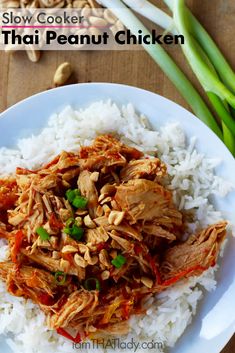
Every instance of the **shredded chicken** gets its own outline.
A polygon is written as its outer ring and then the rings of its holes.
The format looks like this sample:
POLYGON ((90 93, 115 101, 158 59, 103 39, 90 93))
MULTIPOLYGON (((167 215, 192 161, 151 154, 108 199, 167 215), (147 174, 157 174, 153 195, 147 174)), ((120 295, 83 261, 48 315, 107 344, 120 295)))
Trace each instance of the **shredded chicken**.
POLYGON ((143 232, 147 233, 146 234, 154 236, 158 238, 160 237, 161 238, 167 239, 171 241, 177 240, 176 239, 176 235, 169 231, 164 229, 160 226, 155 224, 152 222, 146 222, 143 226, 143 232))
POLYGON ((158 177, 161 178, 165 176, 167 172, 167 169, 164 163, 162 163, 160 159, 156 158, 152 159, 134 160, 130 161, 124 168, 123 167, 120 173, 120 179, 125 182, 132 179, 149 178, 153 177, 154 178, 158 177))
POLYGON ((6 282, 7 290, 13 295, 32 299, 45 312, 49 326, 75 341, 104 333, 119 334, 128 332, 128 320, 130 316, 144 311, 143 300, 157 292, 160 292, 182 278, 186 278, 191 275, 198 275, 215 264, 221 244, 226 235, 226 221, 213 225, 195 235, 189 236, 187 241, 183 241, 186 224, 183 215, 174 204, 171 190, 163 186, 167 184, 167 170, 165 164, 158 158, 146 159, 142 152, 121 142, 112 135, 97 136, 92 146, 83 146, 77 153, 63 152, 49 163, 34 171, 21 168, 17 168, 15 176, 0 180, 0 237, 8 240, 10 257, 9 261, 0 263, 0 278, 6 282), (69 335, 71 331, 76 332, 76 337, 69 335))
POLYGON ((81 318, 85 314, 89 319, 89 315, 92 315, 98 304, 99 299, 98 298, 98 293, 94 291, 95 292, 89 292, 82 289, 74 292, 68 297, 68 299, 62 308, 57 312, 50 317, 50 326, 53 328, 68 327, 72 320, 74 320, 76 317, 81 318))
POLYGON ((48 295, 53 298, 56 293, 57 286, 56 286, 53 275, 52 275, 46 271, 30 266, 23 266, 19 268, 11 262, 2 262, 0 268, 0 278, 5 281, 6 281, 9 292, 17 296, 25 296, 31 297, 32 291, 35 291, 35 294, 42 295, 43 293, 48 295))
POLYGON ((78 187, 83 195, 88 199, 88 209, 91 217, 95 219, 96 214, 96 210, 98 206, 98 193, 96 189, 95 183, 91 178, 92 173, 87 170, 85 170, 80 173, 78 180, 78 187))
POLYGON ((144 179, 135 179, 127 182, 127 183, 117 186, 117 191, 114 198, 121 209, 127 213, 127 218, 129 219, 131 224, 135 224, 140 220, 147 222, 148 221, 154 222, 169 229, 172 229, 176 226, 182 226, 182 215, 173 205, 171 192, 167 190, 162 186, 152 181, 144 179))
POLYGON ((163 262, 161 266, 161 270, 164 279, 169 279, 175 276, 179 273, 186 271, 191 270, 196 273, 201 272, 209 267, 214 265, 217 259, 218 254, 220 246, 226 235, 226 230, 227 222, 222 222, 211 226, 203 230, 195 236, 191 236, 187 241, 181 244, 174 246, 170 248, 164 253, 163 262))

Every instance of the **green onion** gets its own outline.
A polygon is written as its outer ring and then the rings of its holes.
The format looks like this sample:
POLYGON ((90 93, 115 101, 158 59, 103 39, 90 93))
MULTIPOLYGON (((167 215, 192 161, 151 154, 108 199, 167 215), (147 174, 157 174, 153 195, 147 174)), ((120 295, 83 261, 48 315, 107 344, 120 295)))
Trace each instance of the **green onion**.
MULTIPOLYGON (((188 8, 185 8, 187 19, 188 17, 188 24, 190 27, 190 32, 192 32, 196 39, 208 56, 210 60, 214 66, 222 80, 227 86, 229 88, 235 93, 235 74, 229 64, 216 44, 211 37, 200 23, 190 11, 188 8)), ((171 0, 164 0, 164 1, 173 12, 174 8, 174 2, 171 0)))
POLYGON ((120 255, 115 256, 117 257, 115 258, 110 262, 117 268, 120 269, 126 262, 126 258, 123 256, 119 254, 120 255))
POLYGON ((82 197, 80 191, 77 189, 70 189, 66 191, 66 197, 69 202, 76 208, 81 209, 85 209, 87 205, 88 201, 85 197, 82 197))
POLYGON ((66 191, 66 197, 69 202, 72 202, 74 199, 76 195, 75 196, 74 190, 69 189, 69 190, 66 191))
POLYGON ((81 240, 81 238, 82 238, 84 234, 84 229, 80 227, 79 227, 75 224, 73 224, 72 227, 65 227, 63 230, 63 232, 71 236, 71 238, 72 238, 77 241, 81 240))
POLYGON ((72 203, 76 196, 80 196, 81 195, 79 190, 77 189, 71 190, 73 189, 70 189, 66 191, 66 197, 69 202, 72 203))
POLYGON ((175 0, 174 3, 174 11, 173 9, 175 23, 179 32, 185 37, 185 42, 182 48, 187 59, 191 67, 198 78, 203 87, 206 92, 210 92, 215 94, 223 100, 225 100, 235 109, 235 97, 231 91, 216 77, 208 67, 206 63, 201 58, 189 32, 188 19, 187 14, 187 10, 184 3, 184 0, 175 0))
POLYGON ((45 241, 50 239, 50 235, 49 234, 43 227, 40 227, 36 229, 36 233, 39 235, 41 240, 45 241))
POLYGON ((234 125, 234 120, 231 121, 232 117, 229 110, 228 106, 224 100, 224 102, 218 97, 214 94, 210 92, 207 93, 207 94, 214 108, 218 115, 222 120, 222 125, 224 142, 227 147, 233 155, 234 157, 235 155, 235 140, 234 136, 235 136, 234 132, 234 128, 233 123, 234 125))
POLYGON ((81 196, 76 196, 73 201, 72 204, 75 207, 79 209, 85 209, 87 205, 88 201, 87 199, 81 196))
POLYGON ((68 227, 68 228, 74 224, 75 223, 75 219, 71 217, 72 218, 69 218, 66 222, 66 227, 68 227))
POLYGON ((66 226, 63 230, 64 233, 70 235, 71 231, 71 228, 67 227, 66 226))
POLYGON ((226 125, 224 124, 226 123, 222 123, 223 133, 224 138, 224 142, 228 149, 229 149, 233 156, 235 156, 235 140, 233 135, 226 125))
POLYGON ((85 289, 89 291, 93 290, 97 290, 99 291, 101 290, 101 286, 99 280, 97 278, 93 277, 92 278, 88 278, 85 282, 84 285, 85 289))
POLYGON ((79 240, 83 237, 84 233, 84 229, 80 227, 76 226, 78 225, 73 225, 72 230, 70 235, 73 239, 78 240, 79 240))
MULTIPOLYGON (((174 17, 177 16, 176 12, 178 11, 178 21, 180 24, 180 35, 182 31, 186 39, 188 46, 188 50, 185 55, 208 96, 217 114, 221 121, 224 142, 235 157, 235 137, 234 139, 235 124, 233 117, 235 98, 235 74, 225 58, 213 40, 203 27, 191 13, 189 9, 184 4, 184 0, 178 0, 175 2, 171 0, 163 0, 174 13, 174 17), (208 73, 210 81, 208 87, 208 73), (175 3, 179 10, 175 9, 175 3), (233 107, 228 107, 228 103, 233 107)), ((117 0, 112 1, 112 5, 108 0, 98 0, 103 5, 109 7, 112 12, 135 34, 140 27, 139 24, 123 4, 123 2, 136 12, 147 18, 153 22, 174 34, 179 34, 176 28, 174 28, 175 23, 172 18, 147 0, 117 0), (117 11, 116 6, 121 8, 117 11)), ((156 62, 169 77, 192 108, 193 112, 213 130, 222 140, 222 133, 214 123, 212 115, 202 99, 192 90, 188 96, 184 89, 183 85, 187 86, 186 78, 181 76, 177 85, 173 77, 175 68, 170 66, 168 60, 161 66, 162 57, 162 53, 158 53, 159 59, 157 60, 150 52, 147 47, 144 46, 156 62), (190 95, 194 101, 190 100, 190 95)), ((181 47, 185 52, 185 44, 181 47)), ((191 84, 188 89, 194 88, 191 84)))
MULTIPOLYGON (((188 8, 185 8, 186 14, 187 19, 188 17, 188 24, 190 31, 198 42, 202 48, 206 53, 211 62, 214 66, 223 82, 235 93, 235 74, 233 70, 211 37, 200 23, 190 11, 188 8)), ((168 31, 174 34, 179 34, 174 27, 174 22, 172 18, 163 11, 159 9, 154 5, 147 0, 121 0, 125 3, 136 12, 143 16, 147 18, 154 23, 168 31)), ((167 6, 174 12, 174 0, 164 0, 167 6)))
MULTIPOLYGON (((187 24, 189 27, 190 32, 195 38, 206 53, 211 62, 214 66, 223 82, 229 88, 235 93, 235 74, 227 61, 211 37, 203 27, 200 23, 190 11, 189 9, 185 7, 185 16, 187 19, 187 24)), ((136 12, 147 18, 154 23, 155 23, 166 30, 174 34, 179 34, 174 27, 174 22, 172 18, 163 11, 159 9, 154 5, 147 0, 121 0, 136 12)), ((174 1, 170 0, 163 0, 171 10, 174 11, 174 1)))
POLYGON ((57 271, 55 274, 55 280, 57 284, 57 285, 61 285, 61 286, 65 284, 66 280, 66 276, 67 277, 65 273, 61 271, 57 271))
MULTIPOLYGON (((198 61, 195 61, 194 65, 192 65, 190 56, 189 58, 185 53, 185 55, 191 65, 194 72, 198 77, 200 82, 207 94, 215 110, 222 122, 222 127, 223 131, 224 141, 226 145, 234 156, 235 154, 235 122, 233 118, 230 113, 229 108, 224 95, 224 99, 220 98, 221 96, 218 92, 216 93, 212 90, 208 90, 207 86, 208 82, 205 85, 205 81, 204 81, 206 73, 202 71, 202 67, 197 66, 198 61), (204 79, 201 79, 198 74, 199 70, 204 79)), ((220 82, 220 79, 214 67, 207 54, 211 54, 210 49, 213 44, 212 38, 211 40, 208 34, 207 42, 203 42, 206 51, 205 53, 193 36, 189 35, 191 40, 191 50, 193 45, 193 47, 197 54, 198 58, 206 69, 217 82, 220 82)), ((190 13, 184 5, 182 1, 178 1, 178 6, 177 10, 178 12, 179 20, 184 21, 182 25, 185 31, 190 31, 190 22, 188 21, 188 17, 190 13), (181 13, 179 12, 184 10, 187 18, 184 18, 184 12, 181 13)), ((197 28, 199 28, 199 31, 204 30, 205 34, 206 32, 200 24, 196 22, 197 28)), ((218 65, 217 60, 213 60, 213 63, 215 63, 217 69, 218 65)), ((216 85, 215 80, 211 85, 216 85)), ((221 66, 224 62, 220 60, 221 66)), ((231 104, 231 101, 227 98, 229 103, 231 104)), ((196 34, 194 32, 193 34, 197 38, 196 34)), ((224 82, 227 82, 226 77, 224 82)), ((214 45, 215 49, 216 47, 215 43, 214 45)))
POLYGON ((122 0, 124 3, 136 12, 143 16, 147 18, 154 23, 156 23, 156 20, 159 26, 168 30, 177 35, 177 31, 172 27, 174 27, 174 23, 173 19, 162 10, 158 8, 154 5, 148 1, 142 0, 122 0))
MULTIPOLYGON (((194 87, 184 74, 175 63, 171 57, 167 53, 160 45, 151 45, 143 44, 144 48, 154 60, 173 83, 191 107, 196 116, 202 120, 206 124, 222 139, 223 137, 221 130, 213 116, 204 102, 194 87)), ((149 32, 141 22, 120 0, 112 0, 112 3, 108 0, 98 0, 102 5, 108 7, 119 19, 126 27, 130 29, 132 33, 138 36, 140 29, 144 35, 150 36, 149 32)))
MULTIPOLYGON (((225 101, 221 100, 217 95, 211 92, 207 92, 207 95, 222 123, 222 127, 223 131, 224 141, 226 145, 235 157, 235 122, 230 113, 228 105, 225 101)), ((218 75, 214 67, 210 61, 208 57, 197 42, 192 38, 197 48, 198 52, 201 56, 201 58, 207 65, 209 70, 219 79, 218 75)))

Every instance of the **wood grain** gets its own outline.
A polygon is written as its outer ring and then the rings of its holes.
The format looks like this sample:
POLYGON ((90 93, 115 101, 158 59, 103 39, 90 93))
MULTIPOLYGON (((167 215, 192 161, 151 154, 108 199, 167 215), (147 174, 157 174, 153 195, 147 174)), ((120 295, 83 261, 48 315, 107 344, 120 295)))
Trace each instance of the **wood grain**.
MULTIPOLYGON (((153 62, 144 51, 125 52, 121 51, 111 52, 110 51, 96 52, 44 52, 39 63, 35 64, 29 62, 25 53, 19 52, 12 55, 6 55, 4 52, 0 52, 0 111, 31 95, 45 90, 51 88, 53 76, 55 70, 59 63, 66 61, 70 61, 74 69, 73 82, 113 82, 126 84, 140 87, 160 94, 182 105, 187 108, 189 108, 175 88, 167 78, 153 62)), ((234 0, 192 0, 187 2, 194 13, 211 34, 216 41, 231 64, 235 69, 235 4, 234 0)), ((186 63, 180 50, 178 47, 171 47, 169 52, 181 66, 190 79, 201 92, 200 86, 186 63)), ((223 353, 235 353, 235 336, 228 344, 223 351, 223 353)), ((165 9, 160 0, 152 0, 157 4, 165 9)))

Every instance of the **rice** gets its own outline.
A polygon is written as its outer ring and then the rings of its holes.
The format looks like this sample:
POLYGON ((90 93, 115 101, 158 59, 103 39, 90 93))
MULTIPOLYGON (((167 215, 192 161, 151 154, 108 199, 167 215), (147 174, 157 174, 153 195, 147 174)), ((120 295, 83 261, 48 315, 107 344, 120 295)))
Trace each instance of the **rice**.
MULTIPOLYGON (((40 167, 43 163, 47 162, 63 150, 76 151, 82 145, 88 145, 97 134, 112 133, 118 134, 122 141, 140 149, 151 157, 157 154, 167 164, 170 177, 170 187, 173 192, 174 200, 180 210, 185 212, 188 223, 188 231, 192 232, 223 219, 221 213, 215 210, 209 199, 214 194, 224 197, 232 189, 232 185, 214 174, 214 168, 221 162, 216 159, 209 159, 197 152, 195 148, 196 138, 192 138, 188 142, 179 124, 175 123, 167 124, 157 131, 152 131, 146 118, 136 113, 132 105, 120 107, 110 101, 99 101, 82 110, 75 110, 68 106, 61 113, 53 115, 49 120, 48 125, 42 130, 40 134, 19 140, 16 149, 0 148, 0 170, 2 175, 13 173, 16 167, 22 167, 32 169, 40 167)), ((173 346, 189 324, 196 312, 198 301, 203 297, 203 291, 210 291, 216 288, 215 276, 217 266, 208 270, 199 277, 193 277, 187 280, 182 280, 173 287, 150 299, 145 303, 147 311, 145 315, 133 316, 130 320, 130 331, 128 335, 112 341, 88 342, 75 347, 67 340, 47 328, 45 324, 45 317, 38 307, 29 300, 13 297, 7 293, 4 283, 0 282, 0 334, 14 353, 71 353, 77 351, 82 353, 101 352, 120 352, 124 351, 143 352, 162 352, 169 347, 173 346)), ((8 256, 8 247, 4 241, 0 239, 0 262, 8 256)))

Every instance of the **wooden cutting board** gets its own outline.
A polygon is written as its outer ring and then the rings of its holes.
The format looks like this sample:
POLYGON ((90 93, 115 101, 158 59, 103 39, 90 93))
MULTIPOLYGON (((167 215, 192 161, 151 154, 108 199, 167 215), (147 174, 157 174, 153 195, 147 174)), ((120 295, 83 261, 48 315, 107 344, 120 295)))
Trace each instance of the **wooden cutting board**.
MULTIPOLYGON (((0 52, 0 111, 4 110, 15 103, 31 95, 48 89, 52 87, 52 81, 55 70, 59 64, 65 61, 69 61, 73 66, 74 74, 70 82, 113 82, 126 84, 140 87, 155 92, 168 98, 182 105, 187 108, 189 108, 183 99, 171 83, 144 51, 127 52, 119 51, 113 52, 107 51, 97 52, 47 52, 43 53, 41 60, 36 64, 29 62, 25 53, 19 52, 12 55, 7 55, 3 52, 0 52)), ((196 16, 203 24, 216 41, 235 70, 235 0, 190 0, 188 4, 196 16)), ((170 47, 169 52, 181 66, 190 79, 201 92, 200 86, 185 61, 179 47, 170 47)), ((235 353, 235 336, 223 351, 223 353, 235 353)), ((165 10, 162 0, 152 0, 165 10)))

